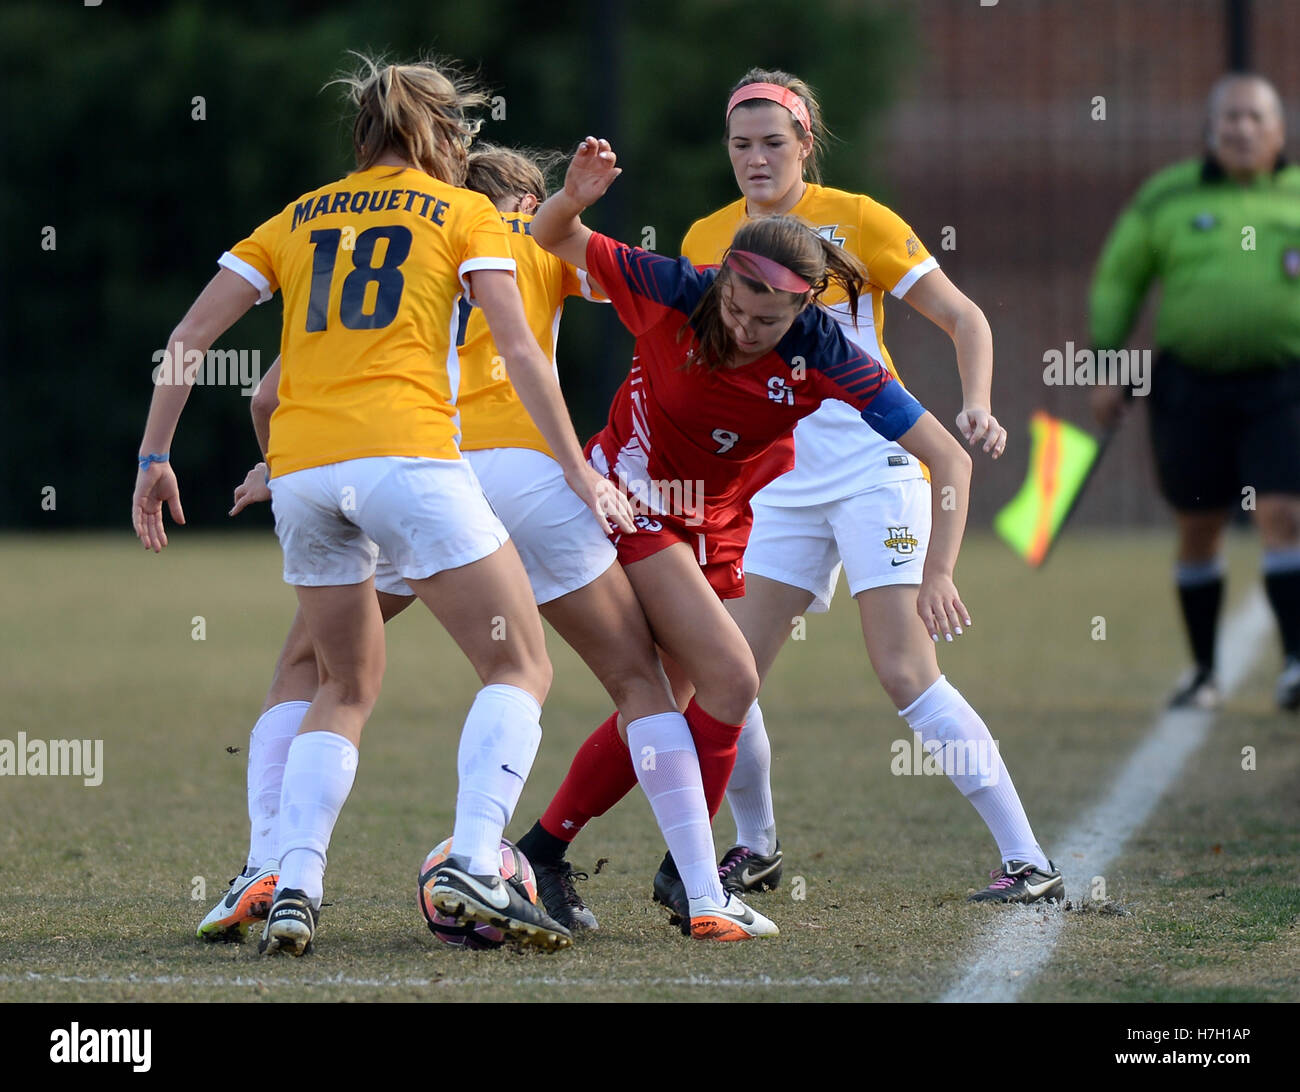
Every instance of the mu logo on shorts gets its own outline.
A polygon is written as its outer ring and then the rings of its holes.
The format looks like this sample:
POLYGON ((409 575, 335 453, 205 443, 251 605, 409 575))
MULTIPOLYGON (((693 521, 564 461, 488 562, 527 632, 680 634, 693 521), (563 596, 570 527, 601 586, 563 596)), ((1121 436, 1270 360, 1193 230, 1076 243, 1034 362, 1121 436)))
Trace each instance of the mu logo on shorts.
POLYGON ((883 542, 886 547, 905 555, 913 553, 918 545, 918 540, 911 535, 907 526, 889 528, 889 537, 883 542))

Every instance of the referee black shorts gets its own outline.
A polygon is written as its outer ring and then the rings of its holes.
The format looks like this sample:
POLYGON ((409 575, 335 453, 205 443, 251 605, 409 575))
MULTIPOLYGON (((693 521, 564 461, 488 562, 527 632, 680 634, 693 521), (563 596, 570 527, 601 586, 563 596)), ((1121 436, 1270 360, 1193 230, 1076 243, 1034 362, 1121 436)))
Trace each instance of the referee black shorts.
POLYGON ((1162 353, 1155 364, 1149 396, 1150 428, 1161 493, 1176 510, 1220 509, 1241 503, 1245 486, 1253 487, 1256 494, 1283 493, 1300 495, 1300 362, 1284 367, 1214 374, 1180 364, 1167 353, 1162 353))

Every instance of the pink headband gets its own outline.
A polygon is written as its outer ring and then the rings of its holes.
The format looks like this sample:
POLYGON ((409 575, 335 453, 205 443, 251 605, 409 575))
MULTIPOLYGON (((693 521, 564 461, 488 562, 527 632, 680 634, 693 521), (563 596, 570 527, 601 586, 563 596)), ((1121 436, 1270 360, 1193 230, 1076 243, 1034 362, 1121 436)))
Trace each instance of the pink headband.
POLYGON ((810 291, 811 286, 790 269, 767 257, 751 252, 733 249, 729 251, 723 265, 734 270, 740 275, 757 283, 770 285, 773 289, 799 294, 810 291))
POLYGON ((757 99, 773 101, 789 110, 805 132, 812 132, 809 111, 803 100, 796 94, 787 88, 772 83, 753 83, 742 86, 732 96, 727 106, 725 118, 729 119, 731 113, 742 102, 757 99))

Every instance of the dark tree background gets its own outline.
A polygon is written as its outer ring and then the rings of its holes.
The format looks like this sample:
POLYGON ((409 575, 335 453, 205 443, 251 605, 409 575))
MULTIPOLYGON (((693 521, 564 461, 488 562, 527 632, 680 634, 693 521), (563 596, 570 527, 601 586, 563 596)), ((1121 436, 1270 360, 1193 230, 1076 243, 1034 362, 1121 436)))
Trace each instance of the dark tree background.
MULTIPOLYGON (((503 100, 505 117, 484 123, 483 136, 494 142, 567 149, 590 131, 611 138, 626 172, 590 218, 592 225, 639 244, 652 229, 657 250, 674 253, 689 222, 738 196, 722 142, 722 113, 728 88, 752 64, 793 70, 819 89, 829 124, 841 140, 830 152, 828 177, 843 188, 871 191, 880 180, 871 156, 873 134, 903 72, 913 31, 905 7, 870 8, 854 0, 658 0, 650 4, 592 3, 517 5, 494 0, 326 5, 289 2, 130 4, 105 0, 99 5, 8 4, 0 14, 4 106, 0 116, 0 233, 8 255, 0 277, 0 436, 4 437, 2 527, 126 526, 134 459, 148 406, 153 355, 212 273, 217 256, 297 195, 351 169, 349 126, 339 89, 321 87, 350 63, 346 49, 377 50, 398 61, 427 53, 457 58, 503 100), (45 486, 58 490, 55 510, 41 509, 45 486)), ((225 527, 230 494, 256 456, 245 397, 229 385, 194 390, 172 449, 189 522, 195 527, 225 527)), ((627 365, 630 340, 606 310, 575 304, 568 309, 561 338, 560 370, 581 437, 594 432, 627 365)), ((265 370, 279 345, 279 296, 241 321, 216 347, 259 350, 265 370)), ((270 518, 266 511, 240 519, 242 528, 270 518)))

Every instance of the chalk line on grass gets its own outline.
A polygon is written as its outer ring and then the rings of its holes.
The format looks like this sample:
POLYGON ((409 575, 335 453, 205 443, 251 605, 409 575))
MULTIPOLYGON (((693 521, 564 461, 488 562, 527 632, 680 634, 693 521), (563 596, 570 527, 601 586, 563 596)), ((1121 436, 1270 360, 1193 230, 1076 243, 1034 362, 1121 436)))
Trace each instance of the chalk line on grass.
POLYGON ((572 977, 561 975, 531 975, 509 979, 497 976, 383 977, 352 977, 343 974, 310 978, 278 978, 253 974, 228 976, 150 975, 74 975, 45 972, 27 972, 23 974, 0 974, 0 984, 31 984, 43 982, 85 985, 185 986, 203 988, 223 987, 299 989, 303 987, 338 986, 361 988, 458 987, 507 987, 536 986, 637 988, 675 986, 765 988, 817 988, 879 985, 880 979, 875 975, 779 978, 765 975, 739 977, 718 977, 705 975, 665 978, 572 977))
MULTIPOLYGON (((1067 897, 1076 903, 1090 890, 1093 877, 1104 875, 1133 833, 1145 823, 1166 791, 1178 780, 1187 761, 1206 742, 1217 714, 1198 710, 1165 711, 1122 769, 1105 797, 1059 840, 1059 856, 1054 858, 1065 879, 1067 897)), ((939 999, 943 1002, 1013 1002, 1048 962, 1060 938, 1065 916, 1063 908, 1037 905, 998 907, 996 921, 976 937, 976 953, 957 982, 939 999)), ((1229 697, 1243 684, 1272 628, 1272 618, 1262 591, 1257 588, 1226 621, 1220 636, 1217 670, 1224 695, 1229 697)))

